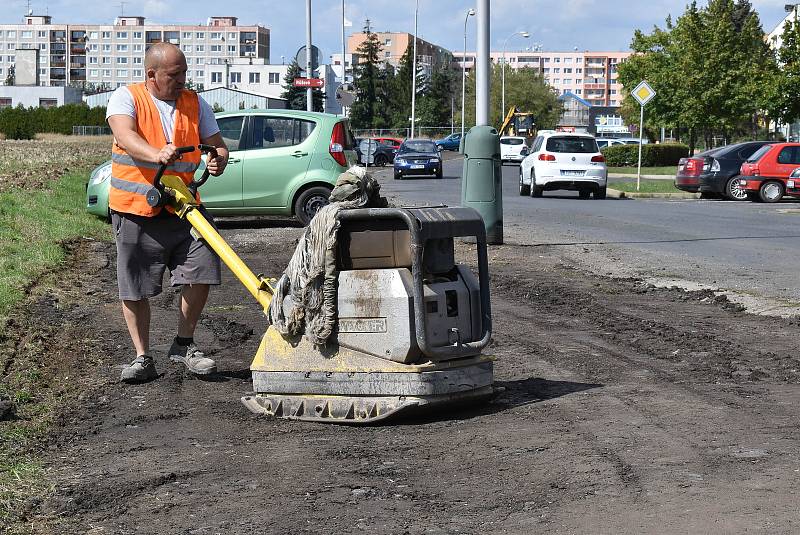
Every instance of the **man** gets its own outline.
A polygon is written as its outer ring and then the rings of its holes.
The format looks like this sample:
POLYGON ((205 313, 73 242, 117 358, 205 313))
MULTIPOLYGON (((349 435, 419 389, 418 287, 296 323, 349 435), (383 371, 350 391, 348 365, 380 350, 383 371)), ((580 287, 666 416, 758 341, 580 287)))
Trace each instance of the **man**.
POLYGON ((168 353, 171 360, 182 363, 194 374, 207 374, 216 372, 216 363, 198 350, 193 339, 195 328, 208 297, 209 285, 220 284, 220 260, 213 251, 190 234, 190 225, 165 209, 149 207, 145 197, 160 164, 167 164, 167 174, 177 175, 186 183, 190 182, 200 162, 200 151, 180 155, 175 151, 177 147, 203 143, 217 147, 218 158, 208 158, 207 165, 211 175, 221 175, 227 163, 228 152, 210 106, 194 92, 184 89, 187 67, 186 59, 178 47, 168 43, 156 43, 148 49, 145 56, 146 82, 116 89, 108 103, 107 120, 114 135, 112 154, 112 174, 109 201, 117 248, 118 284, 123 313, 136 353, 136 359, 122 371, 121 380, 130 383, 150 381, 158 376, 149 347, 150 310, 149 299, 161 293, 164 270, 169 267, 172 286, 182 286, 177 335, 168 353))

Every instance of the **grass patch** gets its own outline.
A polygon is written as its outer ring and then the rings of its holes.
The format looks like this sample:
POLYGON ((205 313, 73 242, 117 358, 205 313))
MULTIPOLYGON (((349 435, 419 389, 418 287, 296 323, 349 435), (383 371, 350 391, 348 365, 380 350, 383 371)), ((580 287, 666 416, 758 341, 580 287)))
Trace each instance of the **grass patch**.
MULTIPOLYGON (((669 175, 674 176, 677 170, 677 166, 668 166, 664 167, 642 167, 641 172, 642 175, 669 175)), ((609 174, 630 174, 637 175, 637 167, 608 167, 609 174)))
POLYGON ((59 265, 65 257, 62 241, 81 236, 109 239, 108 224, 88 214, 84 207, 87 170, 71 173, 54 182, 47 190, 31 191, 15 188, 0 194, 0 336, 11 309, 23 298, 26 289, 44 273, 59 265))
POLYGON ((657 193, 679 193, 682 191, 675 188, 671 180, 651 179, 642 179, 640 183, 640 190, 636 188, 636 181, 624 182, 608 182, 608 188, 626 192, 657 193))
MULTIPOLYGON (((17 346, 18 340, 12 339, 9 315, 24 299, 29 288, 38 283, 49 287, 58 283, 58 277, 45 277, 66 260, 64 242, 81 236, 110 240, 109 226, 85 211, 85 184, 89 169, 81 168, 48 183, 42 190, 34 187, 14 187, 0 192, 0 369, 6 369, 0 380, 0 399, 10 400, 16 405, 17 419, 0 422, 0 533, 26 533, 31 532, 18 515, 29 502, 33 504, 52 489, 52 485, 38 460, 38 448, 59 412, 65 393, 51 387, 46 363, 41 360, 46 352, 38 339, 26 340, 17 346)), ((0 166, 0 172, 14 171, 0 166)))

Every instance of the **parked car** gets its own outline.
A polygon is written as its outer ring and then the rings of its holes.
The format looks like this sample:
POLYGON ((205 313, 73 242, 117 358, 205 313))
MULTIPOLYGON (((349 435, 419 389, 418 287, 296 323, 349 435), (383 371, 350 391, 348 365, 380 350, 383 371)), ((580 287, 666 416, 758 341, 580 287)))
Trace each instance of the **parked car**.
POLYGON ((380 143, 384 144, 396 150, 399 148, 403 141, 404 140, 400 138, 388 137, 374 137, 374 139, 380 143))
POLYGON ((371 138, 361 139, 355 144, 355 148, 358 158, 358 162, 363 165, 372 165, 382 167, 394 161, 396 150, 385 144, 381 143, 376 140, 371 138))
MULTIPOLYGON (((327 204, 329 195, 338 176, 356 162, 354 142, 348 120, 337 115, 291 110, 242 110, 217 114, 217 121, 230 152, 228 165, 222 176, 210 178, 199 190, 203 204, 214 215, 274 215, 295 216, 305 225, 321 207, 327 204)), ((108 218, 108 195, 112 162, 107 161, 92 172, 87 185, 86 207, 89 212, 103 218, 108 218)), ((197 172, 198 176, 205 170, 202 164, 197 172)))
POLYGON ((739 174, 742 164, 757 151, 771 142, 765 141, 751 141, 733 144, 703 152, 689 158, 680 158, 674 184, 677 189, 692 192, 700 192, 707 195, 722 196, 731 200, 747 200, 747 194, 740 186, 739 174))
MULTIPOLYGON (((638 145, 640 142, 639 138, 632 138, 626 137, 628 138, 616 138, 617 140, 618 141, 624 144, 632 145, 638 145)), ((642 143, 643 145, 649 143, 649 139, 643 138, 642 143)))
POLYGON ((785 195, 800 196, 800 184, 791 176, 792 172, 800 166, 800 143, 775 143, 770 145, 765 145, 750 156, 741 166, 739 185, 751 200, 773 203, 778 201, 785 195))
POLYGON ((520 166, 519 189, 520 195, 529 195, 533 197, 541 197, 544 191, 559 190, 578 190, 580 198, 588 198, 592 193, 595 199, 605 199, 607 190, 607 169, 604 156, 600 152, 595 139, 590 134, 568 133, 541 131, 534 141, 529 154, 525 157, 520 166))
POLYGON ((513 162, 520 163, 528 153, 528 148, 526 144, 526 138, 518 136, 504 136, 500 138, 501 160, 502 163, 509 162, 513 162))
POLYGON ((442 166, 442 158, 436 144, 433 141, 421 139, 407 139, 401 145, 394 160, 394 179, 400 179, 409 175, 433 175, 437 178, 441 179, 443 175, 442 166))
POLYGON ((458 151, 459 149, 461 138, 461 133, 454 133, 442 139, 435 141, 436 146, 441 148, 441 150, 447 150, 458 151))
POLYGON ((625 143, 617 139, 607 138, 602 139, 596 139, 599 148, 602 149, 609 146, 624 145, 625 143))

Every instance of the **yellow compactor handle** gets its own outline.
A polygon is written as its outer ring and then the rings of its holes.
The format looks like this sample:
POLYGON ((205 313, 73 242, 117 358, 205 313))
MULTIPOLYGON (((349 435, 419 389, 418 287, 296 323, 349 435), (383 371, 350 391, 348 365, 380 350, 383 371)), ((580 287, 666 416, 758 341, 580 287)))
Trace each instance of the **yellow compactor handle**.
POLYGON ((180 178, 173 175, 166 175, 161 178, 161 183, 169 197, 168 204, 174 208, 177 216, 187 220, 206 242, 262 306, 266 314, 274 292, 274 288, 266 278, 254 274, 202 214, 194 197, 180 178))

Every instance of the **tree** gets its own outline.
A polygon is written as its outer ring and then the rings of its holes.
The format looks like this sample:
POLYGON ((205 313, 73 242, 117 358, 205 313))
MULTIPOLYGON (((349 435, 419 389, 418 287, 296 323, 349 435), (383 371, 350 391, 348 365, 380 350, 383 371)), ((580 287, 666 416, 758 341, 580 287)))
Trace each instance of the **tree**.
POLYGON ((16 66, 12 65, 8 68, 8 73, 6 78, 4 84, 8 86, 12 86, 15 85, 15 67, 16 66))
POLYGON ((391 83, 390 90, 390 97, 387 104, 387 111, 390 118, 389 122, 392 128, 396 130, 406 129, 410 127, 411 105, 412 81, 413 66, 412 61, 413 58, 412 45, 409 45, 401 59, 397 70, 391 83))
MULTIPOLYGON (((300 66, 295 59, 291 64, 284 79, 284 91, 280 97, 287 100, 287 108, 297 110, 307 110, 307 88, 294 87, 293 83, 295 78, 302 77, 300 66)), ((313 110, 320 112, 324 110, 324 97, 320 89, 316 88, 312 90, 312 96, 313 110)))
POLYGON ((423 78, 422 95, 418 100, 418 126, 440 126, 450 124, 455 112, 455 93, 457 74, 450 63, 446 67, 434 69, 430 79, 423 78))
MULTIPOLYGON (((530 68, 517 69, 507 69, 505 74, 506 86, 506 101, 508 108, 512 105, 521 111, 533 113, 536 120, 537 129, 550 129, 555 128, 561 115, 563 106, 557 95, 537 70, 530 68)), ((489 111, 489 122, 499 128, 504 117, 500 110, 502 99, 502 73, 500 65, 493 65, 491 76, 489 111)), ((465 118, 467 130, 475 123, 475 85, 474 76, 469 76, 466 83, 465 112, 465 118)), ((456 123, 460 125, 460 106, 457 106, 456 123)))
POLYGON ((365 23, 364 31, 366 38, 356 50, 359 59, 358 65, 354 70, 354 86, 356 97, 355 101, 350 109, 350 118, 355 128, 370 128, 375 125, 376 113, 376 103, 380 84, 379 57, 382 47, 377 35, 371 31, 369 18, 365 23))
POLYGON ((800 118, 800 99, 798 95, 798 87, 800 87, 800 24, 796 21, 788 20, 785 25, 782 36, 782 45, 778 52, 778 59, 781 69, 781 75, 774 79, 774 93, 772 97, 771 108, 774 117, 780 119, 783 123, 788 123, 800 118))

